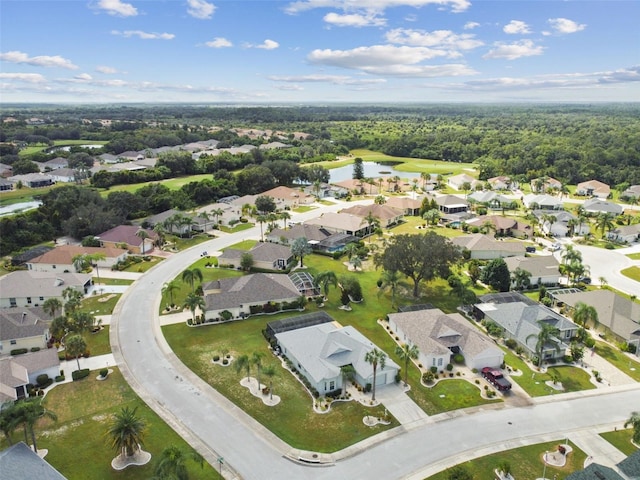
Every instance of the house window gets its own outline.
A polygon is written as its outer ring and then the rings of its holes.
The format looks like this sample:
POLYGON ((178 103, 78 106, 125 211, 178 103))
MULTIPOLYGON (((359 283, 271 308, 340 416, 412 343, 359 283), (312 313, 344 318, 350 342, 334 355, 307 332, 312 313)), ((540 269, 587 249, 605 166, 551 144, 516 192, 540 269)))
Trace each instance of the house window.
POLYGON ((27 303, 30 304, 32 303, 32 301, 31 297, 27 297, 27 303))
POLYGON ((436 358, 433 358, 432 361, 432 365, 435 366, 436 366, 436 358))
POLYGON ((334 390, 335 388, 335 381, 330 381, 330 391, 334 390))
POLYGON ((44 297, 42 296, 40 296, 39 299, 39 301, 44 301, 44 297))
POLYGON ((440 358, 438 360, 438 366, 442 366, 443 364, 443 360, 444 359, 440 358))
POLYGON ((10 301, 10 305, 11 307, 15 307, 17 306, 16 301, 16 299, 14 298, 10 298, 9 301, 10 301))
POLYGON ((55 269, 57 268, 56 265, 52 265, 52 268, 55 269))
POLYGON ((16 345, 17 343, 17 341, 15 340, 11 340, 10 343, 12 345, 16 345))

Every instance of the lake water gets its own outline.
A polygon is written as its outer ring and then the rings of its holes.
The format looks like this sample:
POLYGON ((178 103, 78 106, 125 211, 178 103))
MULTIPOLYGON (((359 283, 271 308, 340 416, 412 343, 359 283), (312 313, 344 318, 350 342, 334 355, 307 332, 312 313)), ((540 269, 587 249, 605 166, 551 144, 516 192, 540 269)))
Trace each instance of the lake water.
MULTIPOLYGON (((45 150, 45 152, 50 153, 58 151, 70 151, 71 147, 72 146, 58 146, 56 147, 52 147, 45 150)), ((82 145, 76 145, 82 148, 91 149, 98 149, 103 147, 105 145, 93 144, 86 144, 82 145)))
POLYGON ((0 217, 2 216, 14 214, 34 209, 39 207, 43 203, 39 201, 32 201, 30 202, 24 202, 12 204, 6 206, 0 207, 0 217))
MULTIPOLYGON (((363 162, 364 178, 391 177, 397 176, 404 179, 420 178, 420 173, 399 171, 394 169, 392 164, 385 164, 373 162, 363 162)), ((353 178, 353 164, 329 170, 330 174, 330 182, 333 183, 342 181, 353 178)))

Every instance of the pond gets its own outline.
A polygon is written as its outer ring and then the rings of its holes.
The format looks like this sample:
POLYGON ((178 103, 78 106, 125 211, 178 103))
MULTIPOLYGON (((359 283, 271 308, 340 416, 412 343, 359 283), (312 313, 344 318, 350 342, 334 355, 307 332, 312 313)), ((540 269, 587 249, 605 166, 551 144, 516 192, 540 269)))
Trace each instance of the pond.
MULTIPOLYGON (((70 151, 71 147, 70 145, 66 146, 58 146, 47 148, 44 153, 51 153, 59 151, 70 151)), ((105 145, 95 144, 85 144, 81 145, 73 145, 81 148, 90 149, 98 149, 103 147, 105 145)))
MULTIPOLYGON (((397 176, 404 179, 420 178, 420 173, 416 172, 407 172, 395 170, 393 166, 400 162, 386 162, 382 163, 374 162, 363 162, 364 178, 392 177, 397 176)), ((353 164, 329 170, 330 174, 330 183, 334 183, 353 178, 353 164)))

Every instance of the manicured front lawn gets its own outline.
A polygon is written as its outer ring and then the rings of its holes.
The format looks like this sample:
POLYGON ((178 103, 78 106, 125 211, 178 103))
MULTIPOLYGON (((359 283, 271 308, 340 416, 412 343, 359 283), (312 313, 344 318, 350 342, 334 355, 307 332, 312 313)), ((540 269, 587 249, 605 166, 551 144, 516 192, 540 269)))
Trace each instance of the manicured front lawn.
MULTIPOLYGON (((86 379, 56 386, 48 393, 44 400, 46 407, 57 415, 59 421, 40 420, 36 428, 39 449, 48 449, 46 460, 70 480, 99 479, 129 480, 152 477, 155 463, 164 448, 174 445, 186 452, 193 449, 134 394, 116 367, 113 372, 105 381, 96 381, 97 371, 93 371, 86 379), (144 450, 152 454, 152 461, 144 466, 132 466, 120 472, 113 470, 110 464, 116 453, 110 448, 106 432, 113 415, 125 407, 137 408, 137 415, 146 422, 144 450)), ((222 477, 207 463, 203 469, 193 463, 186 462, 190 479, 218 479, 222 477)), ((0 448, 7 447, 4 438, 0 442, 0 448)), ((20 440, 20 431, 16 431, 15 440, 20 440)))
POLYGON ((485 400, 480 395, 480 389, 467 381, 456 377, 453 379, 441 380, 435 384, 432 388, 420 387, 414 391, 413 388, 409 393, 409 397, 421 407, 427 414, 432 415, 448 411, 491 403, 497 403, 503 401, 499 397, 492 400, 485 400))
POLYGON ((627 254, 626 256, 633 260, 640 260, 640 253, 634 253, 630 254, 627 254))
MULTIPOLYGON (((545 452, 555 451, 560 443, 564 443, 564 439, 560 441, 543 443, 507 450, 475 459, 461 464, 467 471, 472 472, 474 479, 491 479, 496 478, 494 471, 499 463, 506 461, 511 465, 511 475, 516 479, 530 479, 541 478, 545 469, 543 458, 545 452)), ((568 456, 566 466, 559 468, 547 465, 545 473, 545 477, 549 479, 556 478, 564 478, 570 473, 581 470, 588 455, 570 442, 573 451, 568 456)), ((449 480, 448 469, 430 477, 425 480, 449 480)))
POLYGON ((122 271, 134 273, 143 273, 147 271, 156 265, 161 261, 165 259, 161 257, 146 257, 151 260, 144 260, 138 263, 133 263, 122 271))
POLYGON ((96 315, 107 315, 112 314, 114 308, 122 294, 109 293, 111 294, 95 295, 83 300, 79 310, 96 315))
MULTIPOLYGON (((100 355, 111 353, 111 348, 109 340, 109 325, 105 325, 99 332, 93 333, 87 333, 83 335, 85 340, 87 344, 87 348, 91 355, 91 356, 95 356, 100 355)), ((82 360, 81 365, 82 367, 82 360)))
POLYGON ((640 267, 634 266, 628 268, 621 270, 620 274, 621 273, 629 278, 630 278, 638 282, 640 282, 640 267))
POLYGON ((304 205, 301 205, 294 209, 293 211, 297 213, 302 213, 310 211, 315 209, 316 207, 304 205))
POLYGON ((242 241, 225 248, 226 249, 246 250, 247 251, 254 247, 258 242, 259 241, 253 240, 244 240, 242 241))
POLYGON ((630 455, 635 452, 638 448, 631 442, 633 431, 631 427, 626 429, 620 429, 615 431, 602 433, 599 435, 606 440, 616 448, 625 454, 630 455))
POLYGON ((640 362, 634 360, 617 349, 604 342, 598 340, 596 343, 596 353, 635 380, 640 382, 640 362))
POLYGON ((220 231, 227 233, 233 233, 253 228, 255 225, 251 223, 238 223, 231 228, 227 226, 219 226, 220 231))
POLYGON ((107 278, 101 277, 99 283, 96 278, 94 281, 94 285, 99 285, 120 286, 127 286, 132 284, 135 281, 130 279, 107 278))

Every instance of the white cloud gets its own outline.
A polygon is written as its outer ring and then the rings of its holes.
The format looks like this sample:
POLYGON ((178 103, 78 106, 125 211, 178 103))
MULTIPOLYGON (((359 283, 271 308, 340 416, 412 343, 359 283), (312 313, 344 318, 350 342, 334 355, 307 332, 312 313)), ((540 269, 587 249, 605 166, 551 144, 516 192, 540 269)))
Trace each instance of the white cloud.
POLYGON ((115 74, 119 72, 115 69, 116 68, 106 66, 97 66, 95 70, 101 73, 106 74, 115 74))
POLYGON ((386 25, 386 19, 375 15, 376 14, 340 14, 332 12, 324 16, 323 20, 327 23, 341 27, 357 27, 380 26, 386 25))
POLYGON ((557 18, 553 19, 548 19, 548 22, 553 29, 558 33, 563 34, 568 34, 573 33, 584 30, 587 25, 585 24, 579 24, 571 20, 564 18, 557 18))
POLYGON ((465 24, 463 28, 466 30, 469 30, 474 29, 480 26, 480 23, 471 21, 466 23, 465 24))
POLYGON ((125 3, 120 0, 99 0, 97 5, 97 9, 103 10, 110 15, 126 17, 137 16, 138 12, 136 8, 132 5, 128 3, 125 3))
POLYGON ((74 79, 81 81, 90 81, 94 78, 92 76, 86 73, 84 73, 74 76, 74 79))
POLYGON ((304 89, 303 87, 298 85, 292 84, 283 84, 281 85, 275 85, 274 88, 284 91, 303 91, 304 89))
POLYGON ((0 60, 5 61, 10 63, 25 64, 42 67, 54 67, 68 69, 78 69, 78 66, 74 65, 71 61, 60 56, 39 56, 31 57, 27 54, 19 51, 12 51, 4 53, 0 53, 0 60))
POLYGON ((537 46, 530 40, 524 40, 510 44, 506 44, 501 42, 494 43, 495 48, 491 50, 483 56, 483 58, 490 59, 503 59, 512 60, 524 57, 540 55, 543 53, 544 48, 541 46, 537 46))
POLYGON ((15 81, 19 81, 29 83, 42 83, 46 82, 45 77, 40 74, 28 73, 0 73, 0 79, 3 79, 15 81))
POLYGON ((526 34, 531 33, 531 31, 528 24, 522 21, 518 20, 512 20, 503 27, 503 31, 508 34, 526 34))
POLYGON ((249 44, 247 48, 255 48, 269 50, 277 49, 280 46, 279 43, 270 39, 266 39, 262 44, 254 45, 249 44))
POLYGON ((330 83, 336 85, 366 85, 386 83, 385 79, 354 78, 349 76, 318 74, 310 74, 312 75, 292 76, 278 76, 276 75, 266 77, 272 81, 299 83, 330 83))
POLYGON ((447 30, 439 30, 431 32, 426 32, 422 30, 405 29, 399 28, 388 31, 385 36, 387 40, 392 43, 415 46, 430 47, 444 47, 456 50, 469 50, 484 45, 482 41, 475 39, 473 34, 463 34, 459 35, 447 30))
POLYGON ((170 40, 176 37, 174 34, 166 33, 151 33, 138 30, 132 30, 124 31, 112 30, 111 34, 119 36, 122 36, 126 38, 137 37, 144 40, 170 40))
POLYGON ((416 22, 418 19, 417 15, 413 14, 409 14, 404 17, 404 19, 405 21, 410 22, 416 22))
POLYGON ((220 48, 231 47, 233 46, 232 42, 225 38, 221 37, 216 37, 211 41, 205 42, 205 46, 212 48, 220 48))
POLYGON ((207 2, 203 0, 187 0, 188 6, 187 12, 193 17, 199 19, 210 19, 213 15, 216 9, 215 5, 207 2))
POLYGON ((285 9, 285 13, 294 14, 318 8, 337 8, 346 11, 357 11, 382 12, 388 8, 399 7, 411 7, 418 8, 429 5, 445 6, 449 6, 452 11, 457 13, 467 10, 472 3, 468 0, 299 0, 289 4, 285 9))

